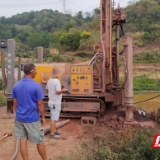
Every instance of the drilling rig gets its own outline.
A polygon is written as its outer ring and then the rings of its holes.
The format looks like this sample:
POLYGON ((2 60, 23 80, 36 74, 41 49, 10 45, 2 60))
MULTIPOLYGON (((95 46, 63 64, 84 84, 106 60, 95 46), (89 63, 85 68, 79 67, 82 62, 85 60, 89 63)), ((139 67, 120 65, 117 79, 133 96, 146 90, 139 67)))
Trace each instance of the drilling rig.
MULTIPOLYGON (((59 77, 58 77, 64 87, 68 89, 69 94, 63 94, 62 101, 61 112, 60 117, 81 117, 85 116, 90 117, 99 117, 103 115, 108 107, 113 107, 117 110, 121 110, 121 106, 125 106, 126 110, 126 121, 133 121, 133 88, 132 65, 132 37, 129 35, 125 35, 124 29, 124 25, 126 21, 127 15, 124 9, 119 7, 114 11, 114 2, 111 0, 101 0, 100 11, 101 11, 100 18, 100 42, 97 42, 94 47, 94 55, 90 62, 86 65, 74 65, 62 63, 44 64, 43 61, 43 47, 38 47, 38 63, 34 64, 36 65, 37 74, 34 80, 39 83, 40 83, 43 89, 45 97, 44 101, 46 113, 46 116, 50 114, 48 106, 48 96, 45 90, 46 83, 51 77, 51 71, 54 66, 58 66, 64 70, 63 74, 59 77), (119 77, 119 56, 123 56, 124 60, 124 64, 125 68, 124 73, 125 76, 123 84, 120 84, 119 77), (124 35, 122 38, 122 43, 123 49, 121 50, 119 49, 120 37, 120 29, 124 35), (116 42, 114 46, 113 42, 113 33, 114 31, 116 36, 115 40, 116 42)), ((14 83, 14 67, 15 45, 15 41, 9 38, 8 43, 8 54, 7 77, 7 113, 13 113, 13 104, 11 96, 12 90, 14 83)), ((19 57, 18 68, 18 80, 22 79, 21 78, 21 69, 23 65, 19 57)))

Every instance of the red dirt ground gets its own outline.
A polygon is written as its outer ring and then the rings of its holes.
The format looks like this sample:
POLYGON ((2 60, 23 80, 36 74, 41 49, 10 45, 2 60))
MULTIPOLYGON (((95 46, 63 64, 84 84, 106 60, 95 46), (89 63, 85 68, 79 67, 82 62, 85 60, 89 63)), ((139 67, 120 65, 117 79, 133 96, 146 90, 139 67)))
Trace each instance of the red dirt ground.
MULTIPOLYGON (((45 136, 45 138, 44 142, 46 147, 48 158, 48 159, 51 158, 56 157, 62 154, 62 153, 65 154, 73 149, 77 143, 78 137, 79 139, 79 135, 82 135, 83 131, 83 128, 81 127, 81 123, 80 119, 72 119, 71 122, 62 128, 59 129, 59 131, 63 133, 62 137, 63 138, 59 140, 51 139, 48 138, 48 135, 45 136)), ((0 160, 9 160, 13 156, 15 149, 15 143, 16 141, 13 135, 13 136, 5 138, 4 140, 0 141, 0 160)), ((0 137, 3 137, 3 134, 7 132, 13 134, 14 127, 14 118, 10 119, 2 119, 2 115, 5 114, 6 110, 6 107, 1 107, 0 110, 0 137)), ((35 145, 28 142, 28 147, 29 159, 35 160, 39 160, 41 159, 38 153, 35 145)), ((22 160, 20 153, 18 153, 16 160, 22 160)), ((49 119, 47 119, 46 122, 45 126, 47 126, 49 123, 49 119)), ((62 119, 60 120, 64 120, 66 119, 62 119)))
MULTIPOLYGON (((122 116, 123 115, 118 115, 117 112, 113 110, 108 112, 108 109, 107 111, 99 120, 99 121, 96 126, 82 126, 81 123, 80 119, 71 119, 71 122, 58 130, 63 133, 62 138, 63 139, 57 140, 48 138, 48 135, 45 136, 44 143, 46 148, 48 159, 57 160, 57 157, 61 155, 66 155, 64 154, 72 153, 77 147, 79 145, 85 140, 87 139, 87 140, 91 139, 97 134, 105 134, 105 135, 108 140, 112 140, 110 136, 113 134, 120 139, 125 138, 126 133, 132 135, 130 135, 131 137, 134 132, 135 128, 127 127, 123 128, 122 126, 118 127, 110 127, 105 124, 103 120, 108 121, 108 123, 113 115, 117 114, 118 116, 122 116)), ((15 143, 16 141, 13 135, 13 136, 5 138, 4 140, 0 141, 0 160, 10 160, 14 153, 15 149, 15 143)), ((13 134, 14 127, 14 115, 12 119, 2 119, 3 113, 4 115, 6 111, 6 107, 1 107, 0 110, 0 137, 2 137, 4 133, 8 132, 13 134)), ((28 149, 29 159, 32 160, 39 160, 41 159, 38 153, 35 145, 28 142, 28 149)), ((16 160, 22 160, 20 153, 18 153, 16 160)), ((46 122, 45 126, 49 125, 49 119, 47 119, 46 122)), ((155 122, 151 123, 155 126, 155 122)), ((150 123, 147 121, 145 124, 146 127, 146 123, 150 123)), ((60 119, 60 121, 62 120, 66 120, 64 119, 60 119)))

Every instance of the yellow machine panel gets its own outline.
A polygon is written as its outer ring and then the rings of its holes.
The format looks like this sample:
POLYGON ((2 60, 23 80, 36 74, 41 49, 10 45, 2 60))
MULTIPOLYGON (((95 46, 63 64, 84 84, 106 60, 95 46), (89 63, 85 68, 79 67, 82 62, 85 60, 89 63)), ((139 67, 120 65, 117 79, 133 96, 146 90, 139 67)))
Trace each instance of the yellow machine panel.
POLYGON ((93 94, 93 84, 92 86, 93 78, 93 66, 89 66, 87 65, 83 66, 81 65, 82 66, 73 65, 75 66, 71 66, 71 94, 85 94, 83 95, 93 94))
MULTIPOLYGON (((37 73, 34 79, 37 83, 42 84, 44 84, 48 82, 48 81, 51 77, 51 73, 54 66, 57 66, 64 69, 64 73, 61 75, 65 75, 70 74, 69 68, 70 70, 70 66, 69 64, 61 63, 55 63, 53 64, 35 64, 37 73)), ((61 76, 57 78, 60 80, 61 82, 61 76)))

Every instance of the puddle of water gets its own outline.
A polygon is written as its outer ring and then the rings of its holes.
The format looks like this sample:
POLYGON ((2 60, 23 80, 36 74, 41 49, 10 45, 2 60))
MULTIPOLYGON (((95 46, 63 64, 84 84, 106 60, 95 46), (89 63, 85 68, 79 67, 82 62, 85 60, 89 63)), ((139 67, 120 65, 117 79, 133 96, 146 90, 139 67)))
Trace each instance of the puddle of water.
MULTIPOLYGON (((153 111, 159 108, 160 108, 160 97, 158 97, 149 101, 133 105, 137 108, 141 108, 140 107, 146 111, 149 112, 153 111)), ((138 102, 144 100, 154 97, 158 95, 160 95, 160 92, 155 92, 157 93, 134 93, 134 102, 138 102)))

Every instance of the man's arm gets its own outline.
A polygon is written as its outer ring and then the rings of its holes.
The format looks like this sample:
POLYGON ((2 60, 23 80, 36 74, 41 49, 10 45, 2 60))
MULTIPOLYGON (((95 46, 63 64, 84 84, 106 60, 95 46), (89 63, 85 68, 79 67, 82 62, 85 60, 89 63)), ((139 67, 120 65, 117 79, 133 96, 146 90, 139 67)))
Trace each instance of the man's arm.
POLYGON ((56 91, 57 94, 67 93, 66 92, 65 88, 64 90, 56 91))
POLYGON ((17 99, 13 98, 13 108, 16 114, 17 106, 17 99))
POLYGON ((44 104, 43 100, 37 100, 38 108, 41 115, 41 122, 43 126, 45 123, 45 115, 44 108, 44 104))

